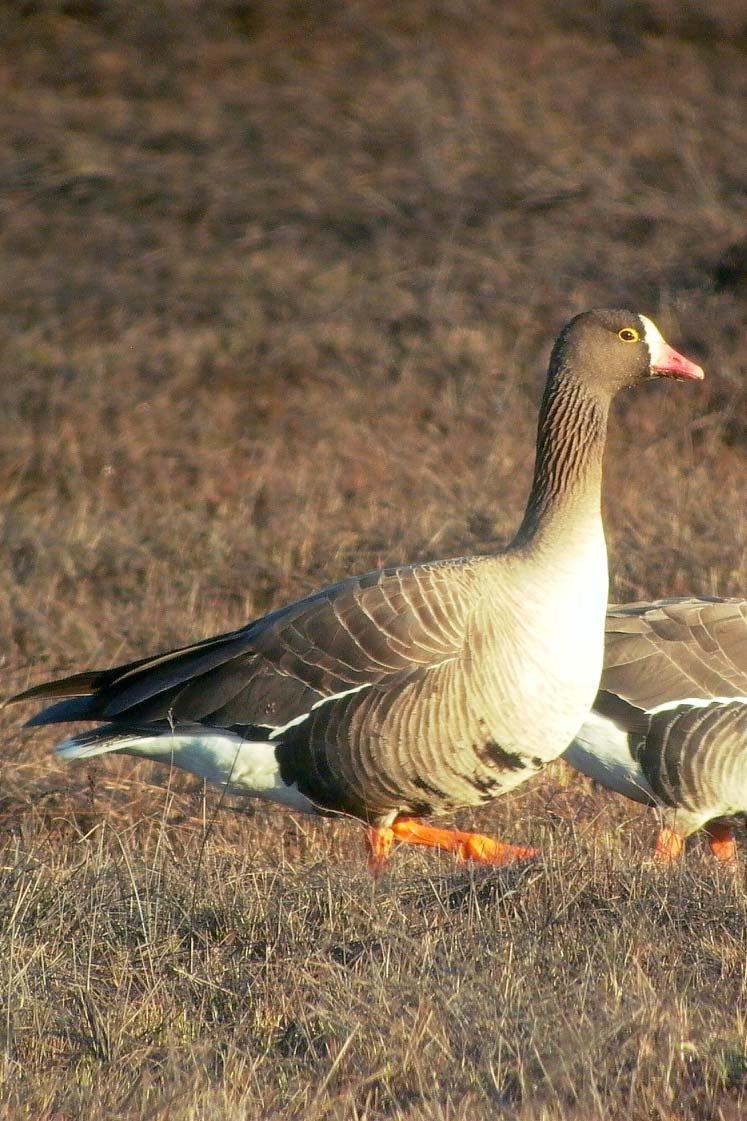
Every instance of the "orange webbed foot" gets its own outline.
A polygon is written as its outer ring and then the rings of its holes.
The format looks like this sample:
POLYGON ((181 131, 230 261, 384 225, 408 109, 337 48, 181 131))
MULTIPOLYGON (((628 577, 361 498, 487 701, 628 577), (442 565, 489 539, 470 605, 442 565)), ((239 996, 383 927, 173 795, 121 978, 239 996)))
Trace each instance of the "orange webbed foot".
POLYGON ((452 852, 460 859, 483 864, 502 866, 538 856, 540 851, 533 848, 511 845, 481 834, 436 828, 412 819, 404 818, 395 821, 390 828, 393 838, 403 843, 426 846, 452 852))
POLYGON ((677 862, 683 854, 685 845, 685 837, 667 826, 660 830, 656 843, 654 855, 654 860, 657 864, 665 866, 677 862))
POLYGON ((453 850, 462 860, 497 866, 503 866, 535 858, 540 856, 540 850, 531 847, 517 846, 477 833, 456 833, 457 847, 453 850))
POLYGON ((709 847, 716 860, 724 864, 732 864, 736 861, 737 849, 733 828, 725 823, 716 822, 706 826, 706 832, 709 838, 709 847))

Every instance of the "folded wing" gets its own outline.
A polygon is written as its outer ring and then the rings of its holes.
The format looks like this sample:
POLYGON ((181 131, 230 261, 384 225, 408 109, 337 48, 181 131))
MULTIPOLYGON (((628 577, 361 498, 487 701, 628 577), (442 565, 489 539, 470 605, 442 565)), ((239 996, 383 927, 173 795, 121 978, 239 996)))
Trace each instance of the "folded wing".
POLYGON ((157 722, 206 724, 218 727, 254 727, 271 733, 304 715, 320 702, 373 685, 393 688, 458 654, 464 643, 470 597, 455 595, 455 584, 469 583, 474 560, 394 568, 343 581, 239 629, 186 647, 109 669, 86 672, 31 688, 11 700, 60 700, 40 712, 28 723, 36 725, 78 720, 93 720, 142 725, 157 722))

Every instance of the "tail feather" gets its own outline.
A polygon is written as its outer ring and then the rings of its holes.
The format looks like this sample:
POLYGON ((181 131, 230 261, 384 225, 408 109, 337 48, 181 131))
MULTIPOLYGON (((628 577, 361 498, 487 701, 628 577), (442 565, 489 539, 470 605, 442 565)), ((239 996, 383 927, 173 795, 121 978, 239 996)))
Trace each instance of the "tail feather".
MULTIPOLYGON (((89 758, 103 754, 125 751, 137 742, 143 742, 143 734, 130 730, 122 731, 110 725, 63 740, 56 747, 55 752, 66 761, 89 758)), ((154 738, 150 732, 150 739, 154 738)))

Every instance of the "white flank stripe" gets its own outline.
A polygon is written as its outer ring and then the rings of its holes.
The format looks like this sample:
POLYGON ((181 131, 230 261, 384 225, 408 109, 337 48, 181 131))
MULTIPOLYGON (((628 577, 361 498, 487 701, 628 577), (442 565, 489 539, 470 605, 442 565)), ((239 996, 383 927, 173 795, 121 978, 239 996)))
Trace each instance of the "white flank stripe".
POLYGON ((311 716, 312 712, 324 705, 367 688, 371 687, 373 683, 365 683, 363 684, 323 698, 316 702, 312 706, 310 710, 292 719, 283 726, 276 727, 268 734, 268 739, 273 740, 278 738, 291 728, 300 724, 306 720, 311 716))
POLYGON ((666 702, 645 711, 652 716, 658 713, 687 707, 704 708, 714 705, 724 705, 734 703, 747 704, 747 696, 737 696, 725 697, 715 696, 707 698, 682 698, 666 702))

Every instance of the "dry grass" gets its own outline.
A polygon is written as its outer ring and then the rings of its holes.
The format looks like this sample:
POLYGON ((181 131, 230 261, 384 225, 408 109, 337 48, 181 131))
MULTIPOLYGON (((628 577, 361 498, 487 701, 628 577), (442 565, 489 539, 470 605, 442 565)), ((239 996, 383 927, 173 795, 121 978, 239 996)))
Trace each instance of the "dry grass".
MULTIPOLYGON (((536 401, 550 341, 567 316, 589 305, 625 303, 654 316, 674 343, 708 367, 705 387, 654 386, 618 404, 607 463, 607 517, 616 598, 695 592, 744 593, 747 324, 744 240, 747 211, 747 21, 741 4, 638 3, 294 0, 26 0, 0 8, 0 264, 2 572, 0 612, 5 694, 54 671, 113 661, 230 626, 339 576, 383 563, 484 550, 513 532, 528 483, 536 401)), ((4 717, 0 981, 4 998, 1 1118, 309 1118, 564 1121, 733 1121, 746 1110, 745 879, 722 874, 695 851, 685 868, 665 877, 640 864, 655 828, 651 817, 554 767, 538 784, 464 821, 543 848, 544 864, 526 871, 468 872, 437 856, 399 852, 391 875, 373 884, 362 867, 358 830, 253 807, 236 814, 188 780, 117 759, 65 770, 49 754, 51 737, 20 732, 14 711, 4 717)))
MULTIPOLYGON (((128 825, 102 808, 83 833, 70 815, 34 812, 8 841, 1 883, 3 987, 7 1002, 4 1064, 6 1116, 70 1118, 136 1117, 463 1118, 738 1118, 745 1084, 745 894, 741 882, 698 857, 669 877, 639 865, 640 837, 618 816, 577 829, 553 811, 553 783, 544 789, 522 803, 538 812, 531 831, 546 852, 543 866, 501 873, 461 870, 434 856, 402 855, 391 874, 377 884, 365 873, 353 831, 292 824, 278 834, 271 813, 215 830, 206 843, 200 825, 168 825, 153 814, 128 825)), ((518 830, 522 815, 515 810, 502 824, 518 830)))

